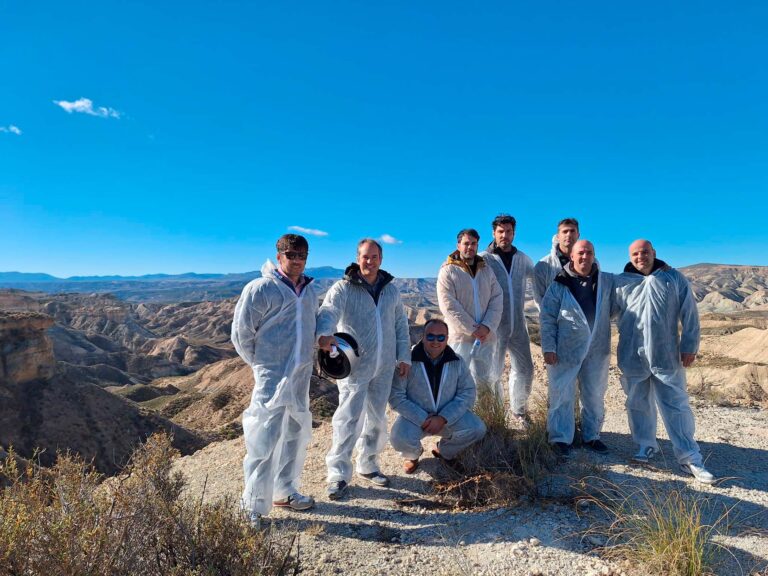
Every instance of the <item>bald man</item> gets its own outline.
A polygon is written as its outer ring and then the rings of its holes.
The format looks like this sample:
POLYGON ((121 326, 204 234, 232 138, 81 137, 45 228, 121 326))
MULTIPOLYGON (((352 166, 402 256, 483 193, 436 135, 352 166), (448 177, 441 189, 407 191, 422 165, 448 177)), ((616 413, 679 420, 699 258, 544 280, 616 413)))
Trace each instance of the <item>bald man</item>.
POLYGON ((657 258, 651 241, 639 238, 629 246, 629 262, 617 280, 617 304, 620 310, 619 329, 618 365, 622 373, 621 382, 627 397, 626 401, 629 423, 633 439, 640 447, 633 460, 646 463, 659 450, 656 439, 657 419, 656 410, 658 406, 674 449, 674 453, 682 471, 695 477, 698 481, 709 484, 714 482, 714 476, 704 468, 699 446, 694 439, 695 424, 686 389, 685 368, 692 365, 698 351, 700 331, 696 302, 687 280, 682 274, 657 258))
POLYGON ((609 449, 599 438, 605 415, 604 398, 608 383, 611 332, 610 321, 614 300, 614 275, 598 271, 593 243, 580 239, 571 247, 570 260, 556 276, 547 289, 541 303, 540 318, 542 350, 547 367, 549 403, 547 425, 549 442, 561 457, 568 457, 574 440, 576 391, 578 386, 581 408, 582 446, 598 453, 606 453, 609 449))

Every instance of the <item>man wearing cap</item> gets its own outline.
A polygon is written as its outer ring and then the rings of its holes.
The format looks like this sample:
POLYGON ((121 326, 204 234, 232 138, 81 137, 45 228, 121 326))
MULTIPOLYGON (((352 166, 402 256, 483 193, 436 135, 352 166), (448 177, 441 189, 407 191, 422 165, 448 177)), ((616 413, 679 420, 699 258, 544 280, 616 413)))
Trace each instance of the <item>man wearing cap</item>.
POLYGON ((477 254, 480 234, 474 229, 468 228, 458 232, 456 249, 441 266, 437 281, 437 293, 439 308, 450 330, 449 343, 453 351, 461 357, 469 367, 478 390, 485 389, 496 394, 499 375, 497 363, 497 340, 496 333, 503 313, 503 294, 496 277, 483 258, 477 254))
POLYGON ((639 238, 629 246, 629 260, 622 274, 617 277, 617 301, 620 311, 618 326, 619 342, 617 353, 618 366, 622 373, 621 383, 627 396, 626 404, 632 438, 640 448, 632 459, 638 462, 648 462, 658 451, 656 436, 658 407, 671 441, 680 469, 703 483, 712 484, 716 478, 704 467, 700 449, 694 438, 695 424, 686 389, 685 369, 694 363, 699 346, 700 328, 696 302, 688 281, 681 273, 657 258, 651 241, 639 238))
POLYGON ((450 466, 459 452, 481 439, 486 433, 485 423, 471 411, 476 398, 476 386, 464 361, 447 345, 448 327, 444 320, 432 319, 426 323, 422 340, 411 349, 412 368, 406 377, 395 375, 389 400, 390 406, 399 414, 392 428, 390 440, 392 445, 404 458, 404 472, 409 475, 416 471, 423 448, 420 441, 426 436, 438 436, 442 438, 432 452, 435 456, 444 459, 450 466))
POLYGON ((304 237, 287 233, 276 242, 278 267, 268 260, 261 269, 262 277, 247 283, 236 305, 230 337, 238 354, 252 368, 255 382, 250 404, 243 414, 243 428, 246 453, 243 464, 245 485, 242 497, 242 507, 257 526, 262 516, 269 513, 273 505, 294 510, 306 510, 314 505, 314 499, 299 493, 299 482, 311 433, 312 418, 309 409, 309 387, 313 364, 313 350, 318 298, 312 278, 303 275, 308 255, 308 242, 304 237))
POLYGON ((317 328, 318 347, 328 351, 336 342, 333 334, 339 332, 349 333, 357 343, 360 354, 358 362, 348 377, 338 381, 339 393, 339 405, 332 420, 333 444, 326 458, 328 487, 327 492, 330 499, 337 500, 345 496, 352 477, 352 450, 357 447, 357 472, 359 477, 377 486, 388 486, 389 480, 381 471, 378 458, 387 441, 386 406, 395 369, 402 376, 407 376, 410 366, 410 340, 408 323, 398 289, 392 282, 393 276, 380 268, 383 256, 381 244, 367 237, 358 243, 357 260, 346 269, 344 277, 330 288, 318 313, 317 328))

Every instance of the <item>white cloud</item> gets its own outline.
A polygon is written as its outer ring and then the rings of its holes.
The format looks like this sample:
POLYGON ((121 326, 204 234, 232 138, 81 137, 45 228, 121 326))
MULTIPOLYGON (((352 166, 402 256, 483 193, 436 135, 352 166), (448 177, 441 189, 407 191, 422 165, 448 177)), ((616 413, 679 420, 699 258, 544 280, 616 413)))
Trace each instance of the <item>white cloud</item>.
POLYGON ((288 228, 289 230, 298 232, 309 235, 320 237, 324 237, 329 235, 328 232, 323 231, 318 229, 314 229, 297 226, 289 226, 288 228))
POLYGON ((70 102, 62 100, 58 101, 54 100, 53 103, 57 105, 70 114, 74 112, 81 113, 104 118, 120 118, 122 114, 113 108, 101 106, 94 108, 92 100, 82 97, 80 99, 70 102))
POLYGON ((402 241, 394 237, 389 234, 384 234, 378 239, 382 242, 386 244, 400 244, 403 242, 402 241))
POLYGON ((0 126, 0 133, 11 133, 17 135, 21 135, 22 133, 21 129, 14 125, 10 125, 6 127, 4 126, 0 126))

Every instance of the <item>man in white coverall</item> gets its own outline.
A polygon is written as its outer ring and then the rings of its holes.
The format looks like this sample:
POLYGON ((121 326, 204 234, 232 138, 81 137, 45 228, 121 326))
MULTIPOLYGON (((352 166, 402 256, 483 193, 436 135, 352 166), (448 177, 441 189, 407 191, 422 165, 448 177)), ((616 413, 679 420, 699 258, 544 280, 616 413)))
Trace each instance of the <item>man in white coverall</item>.
POLYGON ((313 364, 313 349, 318 298, 312 279, 303 274, 309 250, 307 240, 301 236, 287 233, 277 241, 277 267, 269 260, 262 267, 262 276, 246 285, 236 305, 231 335, 235 349, 243 360, 252 367, 255 382, 250 405, 243 414, 243 427, 246 452, 243 465, 245 485, 242 497, 242 506, 250 515, 253 522, 258 523, 260 517, 269 513, 273 505, 303 511, 314 506, 314 499, 299 493, 299 482, 311 433, 312 418, 309 409, 309 387, 313 364))
POLYGON ((551 283, 541 303, 540 317, 542 350, 547 367, 549 400, 547 424, 549 441, 560 456, 568 457, 574 439, 575 429, 574 407, 577 387, 580 393, 582 446, 599 453, 605 453, 609 448, 599 439, 605 413, 604 398, 608 383, 611 331, 610 321, 614 296, 614 276, 598 270, 592 243, 586 240, 579 240, 572 246, 571 259, 551 283))
POLYGON ((483 258, 477 255, 479 235, 475 229, 463 229, 457 236, 457 248, 440 268, 437 281, 437 293, 439 308, 449 328, 449 345, 469 366, 478 391, 484 388, 497 394, 500 375, 497 363, 497 342, 496 333, 503 314, 503 294, 496 277, 483 258))
POLYGON ((339 405, 332 419, 333 441, 331 449, 326 458, 329 499, 342 499, 347 492, 352 475, 352 454, 357 442, 357 474, 377 486, 387 486, 390 480, 381 473, 378 458, 387 441, 386 407, 395 369, 402 376, 407 376, 410 366, 410 340, 408 322, 397 287, 392 282, 393 276, 380 269, 383 256, 380 244, 373 239, 363 239, 358 243, 357 260, 346 269, 344 278, 330 288, 318 313, 317 334, 319 347, 328 351, 335 342, 334 332, 349 333, 357 342, 360 354, 359 361, 348 377, 338 381, 339 393, 339 405))
POLYGON ((432 319, 424 326, 424 337, 411 351, 412 368, 406 378, 395 376, 389 401, 398 416, 392 427, 390 441, 392 445, 404 458, 404 472, 409 475, 416 471, 423 448, 420 441, 426 436, 441 436, 432 454, 446 461, 450 466, 458 453, 483 437, 486 431, 484 422, 471 411, 476 399, 476 386, 464 361, 447 345, 448 327, 444 320, 432 319))
POLYGON ((629 248, 630 261, 617 279, 617 303, 620 309, 619 328, 618 365, 622 373, 621 382, 627 396, 626 405, 633 439, 640 447, 633 460, 646 463, 658 450, 656 438, 657 419, 656 405, 660 411, 673 446, 675 456, 682 470, 704 483, 714 483, 714 476, 705 469, 699 447, 694 438, 695 424, 686 389, 685 368, 693 364, 699 347, 700 329, 696 303, 687 279, 678 271, 656 258, 656 253, 650 241, 641 239, 633 242, 629 248))
POLYGON ((557 233, 552 239, 552 247, 550 253, 543 257, 535 266, 534 270, 533 293, 536 303, 540 304, 550 284, 570 260, 571 249, 580 236, 578 221, 574 218, 566 218, 558 222, 557 233))
MULTIPOLYGON (((526 285, 533 272, 533 264, 530 258, 512 244, 515 236, 516 224, 515 217, 501 213, 492 222, 493 241, 481 255, 494 273, 503 293, 503 313, 498 328, 497 373, 502 376, 506 353, 510 355, 509 393, 511 413, 519 425, 526 426, 528 422, 527 409, 527 402, 532 389, 533 375, 533 364, 530 348, 530 340, 524 312, 526 285)), ((501 381, 499 378, 499 398, 503 398, 501 381)))

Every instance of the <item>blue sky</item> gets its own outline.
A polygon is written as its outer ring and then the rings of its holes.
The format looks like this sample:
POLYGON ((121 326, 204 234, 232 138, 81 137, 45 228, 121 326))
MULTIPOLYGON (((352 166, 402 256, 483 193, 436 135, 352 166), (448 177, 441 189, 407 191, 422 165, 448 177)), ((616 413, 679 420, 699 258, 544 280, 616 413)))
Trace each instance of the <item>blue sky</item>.
POLYGON ((0 2, 0 269, 59 275, 232 272, 257 269, 274 251, 274 240, 294 225, 328 233, 311 238, 310 266, 348 264, 360 237, 390 235, 400 243, 385 246, 384 267, 399 276, 433 276, 463 227, 477 227, 484 245, 490 238, 490 220, 500 211, 518 218, 516 245, 537 261, 548 249, 558 219, 577 216, 606 270, 618 270, 626 260, 626 246, 638 236, 652 239, 660 257, 677 266, 703 262, 766 265, 768 189, 768 4, 761 2, 527 2, 99 2, 0 2))

